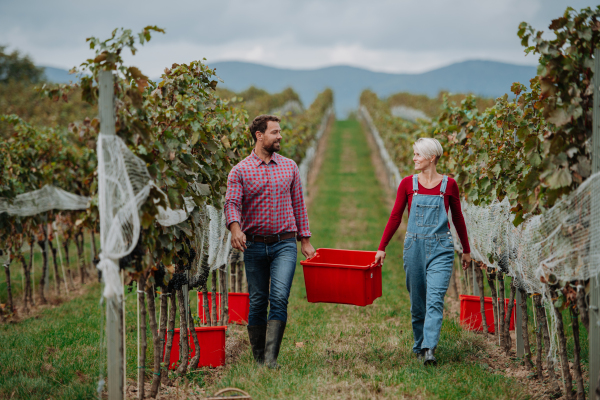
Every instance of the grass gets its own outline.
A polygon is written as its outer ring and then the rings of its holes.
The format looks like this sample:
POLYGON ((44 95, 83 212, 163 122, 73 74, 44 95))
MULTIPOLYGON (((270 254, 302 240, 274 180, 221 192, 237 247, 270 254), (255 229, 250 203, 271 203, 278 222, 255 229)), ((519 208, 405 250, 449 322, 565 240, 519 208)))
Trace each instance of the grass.
MULTIPOLYGON (((526 398, 522 386, 514 380, 491 372, 480 336, 464 331, 451 319, 444 320, 438 354, 440 367, 425 369, 412 355, 412 330, 410 324, 410 307, 401 260, 402 244, 394 239, 388 247, 388 256, 383 272, 383 296, 367 307, 307 303, 301 267, 297 268, 289 305, 289 321, 279 359, 282 369, 275 371, 255 366, 249 349, 244 350, 237 362, 223 370, 218 381, 209 381, 208 392, 214 392, 220 388, 234 386, 246 390, 256 399, 388 398, 475 399, 487 398, 504 399, 526 398)), ((91 283, 84 295, 58 307, 41 311, 37 318, 29 318, 18 324, 0 325, 0 398, 31 399, 95 398, 99 374, 107 358, 102 341, 104 307, 99 304, 101 286, 91 283)), ((375 177, 365 136, 356 121, 340 121, 334 126, 318 182, 318 191, 309 214, 315 247, 332 247, 375 251, 388 217, 383 191, 375 177)), ((126 295, 127 370, 130 380, 136 377, 136 288, 126 295)), ((148 347, 146 376, 151 377, 152 347, 148 347)), ((197 374, 197 384, 204 385, 203 374, 197 374)))

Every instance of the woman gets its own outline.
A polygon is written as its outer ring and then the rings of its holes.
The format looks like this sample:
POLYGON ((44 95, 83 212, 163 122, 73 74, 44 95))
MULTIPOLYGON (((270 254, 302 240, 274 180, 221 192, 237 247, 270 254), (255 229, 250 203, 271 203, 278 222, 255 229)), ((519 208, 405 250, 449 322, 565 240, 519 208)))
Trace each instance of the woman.
POLYGON ((408 226, 404 244, 403 258, 406 275, 406 283, 410 297, 414 341, 413 352, 427 365, 438 365, 434 354, 439 340, 442 322, 444 299, 452 273, 454 254, 454 247, 448 219, 448 208, 452 210, 452 219, 463 247, 462 265, 465 270, 471 259, 467 232, 460 204, 458 187, 455 180, 437 172, 436 165, 443 152, 442 146, 435 138, 420 138, 413 144, 415 169, 421 173, 404 178, 398 188, 395 204, 383 235, 375 260, 383 264, 386 255, 385 249, 400 224, 407 202, 409 211, 408 226))

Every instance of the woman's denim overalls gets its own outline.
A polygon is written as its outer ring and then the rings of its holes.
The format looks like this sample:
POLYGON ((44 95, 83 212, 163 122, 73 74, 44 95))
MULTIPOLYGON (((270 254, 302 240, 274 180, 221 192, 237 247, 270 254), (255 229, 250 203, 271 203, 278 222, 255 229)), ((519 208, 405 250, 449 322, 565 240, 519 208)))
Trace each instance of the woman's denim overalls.
POLYGON ((414 340, 413 352, 418 353, 423 349, 434 349, 438 344, 442 323, 444 299, 452 272, 454 257, 454 249, 452 236, 448 227, 448 216, 445 209, 444 198, 448 180, 447 176, 443 176, 439 195, 424 195, 418 194, 418 179, 416 173, 413 177, 413 195, 403 253, 404 267, 406 274, 406 284, 410 294, 412 321, 414 340))

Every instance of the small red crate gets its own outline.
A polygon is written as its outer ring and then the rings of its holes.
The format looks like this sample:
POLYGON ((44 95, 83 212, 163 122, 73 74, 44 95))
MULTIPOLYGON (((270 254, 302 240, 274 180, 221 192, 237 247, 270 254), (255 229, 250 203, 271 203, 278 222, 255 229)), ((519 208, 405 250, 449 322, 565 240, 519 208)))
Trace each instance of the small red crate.
POLYGON ((300 262, 303 267, 307 297, 307 301, 315 303, 321 302, 328 303, 348 304, 362 306, 372 304, 374 300, 382 295, 381 265, 375 265, 374 261, 376 253, 375 251, 362 251, 331 249, 318 249, 314 257, 300 262))
MULTIPOLYGON (((200 367, 216 367, 225 365, 225 336, 226 326, 213 326, 209 327, 199 327, 195 328, 201 350, 199 364, 200 367)), ((174 330, 174 335, 169 362, 169 369, 176 369, 179 361, 180 329, 178 328, 174 330)), ((195 347, 192 335, 188 335, 190 350, 189 360, 195 355, 195 347)), ((165 346, 166 349, 166 341, 165 346)))
MULTIPOLYGON (((249 293, 237 293, 229 292, 229 323, 234 323, 242 325, 248 324, 249 316, 249 293)), ((206 323, 206 316, 204 312, 204 307, 203 294, 199 290, 198 295, 198 304, 199 316, 203 324, 206 323)), ((221 310, 221 293, 217 293, 216 299, 217 305, 217 320, 220 320, 221 310)), ((209 312, 212 312, 212 293, 208 292, 208 298, 209 312)))
MULTIPOLYGON (((480 309, 480 297, 471 295, 460 295, 460 320, 462 327, 468 330, 482 331, 482 319, 480 309)), ((484 297, 484 306, 489 333, 494 333, 495 331, 494 325, 493 302, 491 297, 484 297)), ((515 300, 510 320, 509 330, 514 330, 516 302, 515 300)), ((510 299, 505 299, 505 313, 507 310, 510 299)))

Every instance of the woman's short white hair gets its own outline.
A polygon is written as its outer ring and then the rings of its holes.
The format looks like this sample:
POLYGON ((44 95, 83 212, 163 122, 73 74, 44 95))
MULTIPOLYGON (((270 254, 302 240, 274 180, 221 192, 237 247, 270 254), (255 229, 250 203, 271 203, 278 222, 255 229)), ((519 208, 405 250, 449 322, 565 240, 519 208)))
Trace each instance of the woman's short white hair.
POLYGON ((440 143, 437 139, 431 138, 419 138, 413 145, 413 149, 420 155, 430 160, 434 156, 436 157, 434 161, 436 163, 443 154, 443 149, 440 143))

